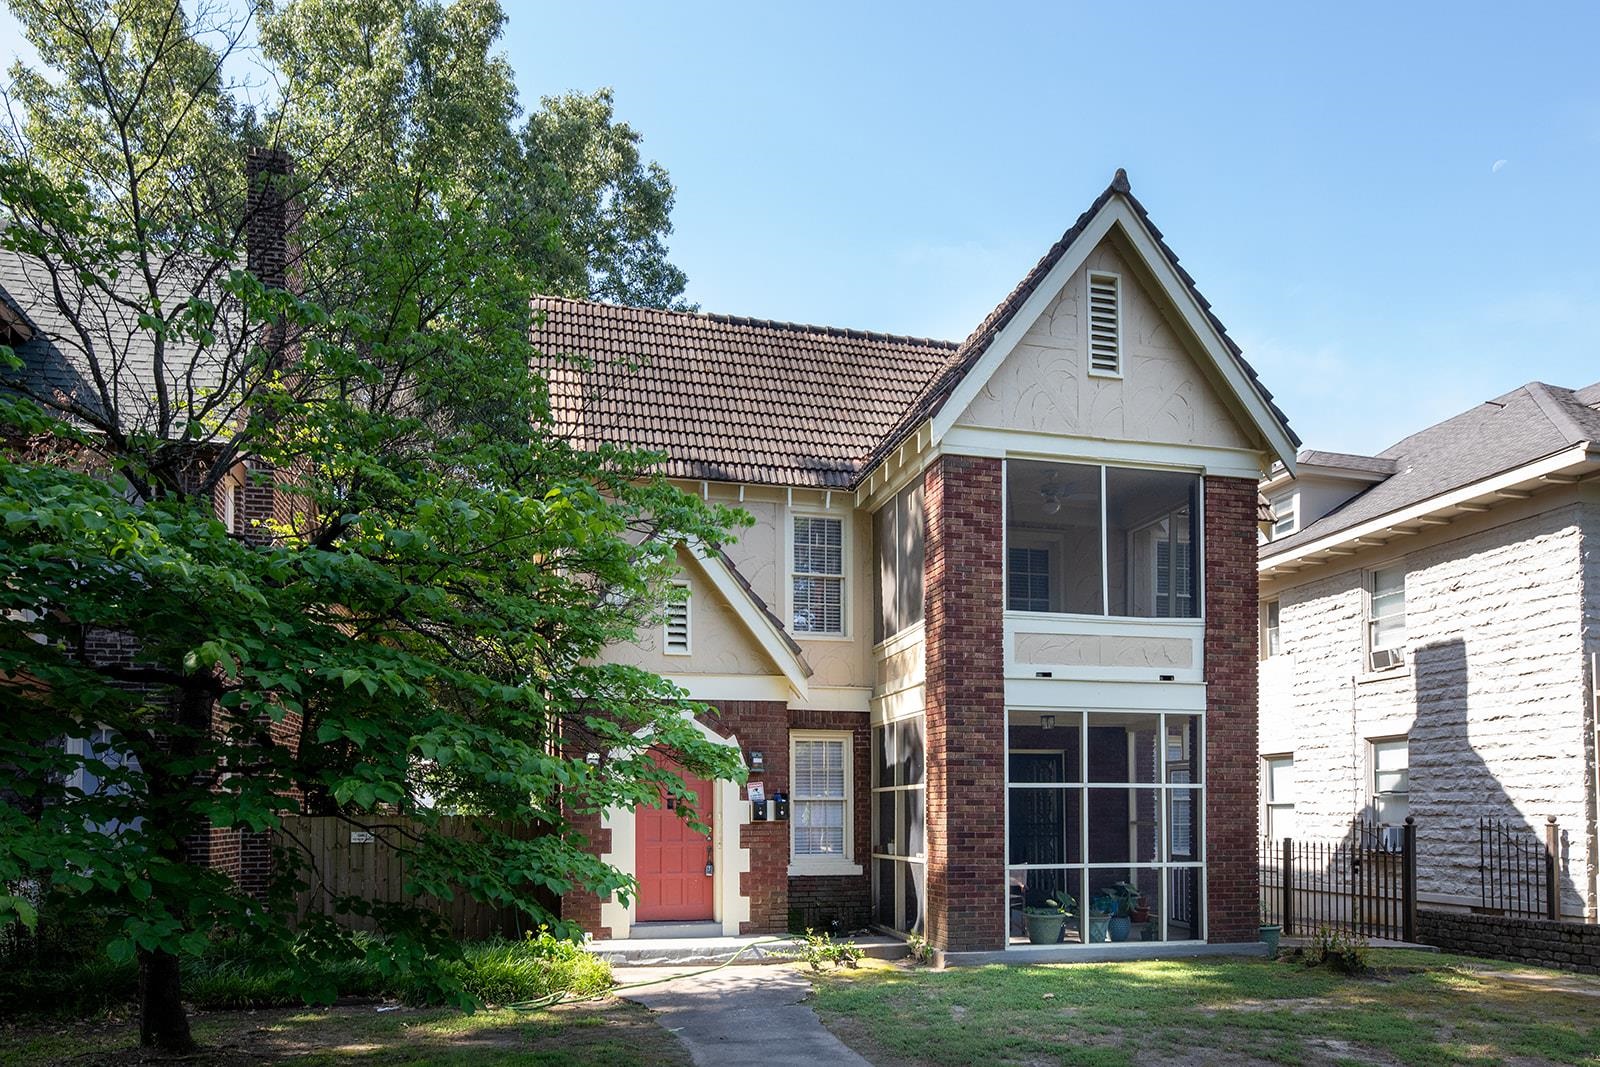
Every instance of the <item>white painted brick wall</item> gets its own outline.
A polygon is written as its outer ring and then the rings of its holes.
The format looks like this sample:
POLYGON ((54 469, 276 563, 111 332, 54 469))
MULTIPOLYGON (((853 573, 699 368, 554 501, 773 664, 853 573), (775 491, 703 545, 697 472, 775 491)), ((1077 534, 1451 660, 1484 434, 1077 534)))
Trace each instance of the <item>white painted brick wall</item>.
POLYGON ((1364 566, 1406 563, 1407 666, 1391 675, 1376 678, 1365 673, 1363 570, 1354 568, 1284 590, 1281 595, 1281 655, 1262 664, 1262 753, 1294 752, 1297 778, 1296 820, 1300 837, 1339 836, 1357 814, 1370 815, 1369 741, 1375 737, 1410 735, 1411 809, 1419 825, 1419 881, 1422 892, 1477 897, 1478 819, 1482 816, 1516 819, 1541 836, 1546 815, 1555 815, 1568 838, 1565 907, 1581 911, 1591 894, 1585 804, 1585 622, 1594 634, 1600 614, 1592 592, 1586 606, 1582 531, 1585 505, 1575 503, 1399 556, 1378 548, 1364 566))

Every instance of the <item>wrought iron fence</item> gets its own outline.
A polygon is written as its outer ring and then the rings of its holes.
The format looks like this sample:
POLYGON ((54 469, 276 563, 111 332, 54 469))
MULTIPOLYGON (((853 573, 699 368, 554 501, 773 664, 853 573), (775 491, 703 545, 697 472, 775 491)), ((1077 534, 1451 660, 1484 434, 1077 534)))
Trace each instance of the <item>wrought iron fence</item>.
POLYGON ((1404 825, 1388 826, 1362 820, 1352 821, 1346 834, 1339 839, 1261 838, 1260 862, 1263 921, 1280 924, 1286 934, 1307 934, 1325 925, 1369 937, 1409 941, 1416 939, 1416 826, 1409 816, 1404 825))
POLYGON ((1479 821, 1479 866, 1481 907, 1485 912, 1553 920, 1560 920, 1560 888, 1559 875, 1560 833, 1555 817, 1547 817, 1542 841, 1521 822, 1483 817, 1479 821))

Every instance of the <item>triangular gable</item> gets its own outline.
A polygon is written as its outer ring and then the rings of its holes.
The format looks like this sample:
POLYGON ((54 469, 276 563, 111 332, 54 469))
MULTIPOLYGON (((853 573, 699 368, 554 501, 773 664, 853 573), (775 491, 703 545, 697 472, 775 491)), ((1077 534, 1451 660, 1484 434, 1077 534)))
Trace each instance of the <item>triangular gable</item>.
POLYGON ((927 420, 935 442, 945 436, 1092 254, 1115 233, 1117 248, 1135 265, 1153 294, 1170 304, 1170 312, 1194 339, 1208 379, 1233 411, 1242 428, 1263 442, 1269 454, 1293 470, 1299 440, 1193 283, 1131 192, 1125 172, 1119 170, 1113 182, 958 350, 945 370, 936 376, 912 410, 873 458, 887 455, 927 420))
POLYGON ((693 540, 683 554, 692 560, 711 586, 729 606, 751 640, 781 673, 799 698, 808 698, 810 670, 799 647, 784 630, 778 620, 724 553, 693 540))

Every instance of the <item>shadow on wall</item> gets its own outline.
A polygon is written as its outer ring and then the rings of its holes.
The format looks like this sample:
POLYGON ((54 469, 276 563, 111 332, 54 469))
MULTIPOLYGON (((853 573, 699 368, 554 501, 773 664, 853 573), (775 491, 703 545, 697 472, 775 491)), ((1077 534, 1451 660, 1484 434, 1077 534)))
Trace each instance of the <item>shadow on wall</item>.
MULTIPOLYGON (((1415 676, 1415 718, 1409 735, 1410 806, 1417 825, 1417 861, 1419 890, 1424 893, 1445 893, 1479 901, 1482 889, 1480 874, 1480 818, 1504 820, 1515 838, 1543 846, 1546 812, 1533 810, 1526 817, 1473 744, 1470 731, 1468 654, 1463 640, 1454 638, 1418 647, 1412 652, 1415 676)), ((1562 913, 1582 916, 1585 902, 1571 874, 1569 827, 1561 827, 1559 873, 1562 913)), ((1531 891, 1534 909, 1541 908, 1542 889, 1528 885, 1520 890, 1525 900, 1531 891)), ((1478 696, 1477 720, 1483 723, 1492 697, 1478 696)), ((1538 807, 1540 797, 1523 797, 1524 806, 1538 807)), ((1363 813, 1363 818, 1376 818, 1370 806, 1363 813)))

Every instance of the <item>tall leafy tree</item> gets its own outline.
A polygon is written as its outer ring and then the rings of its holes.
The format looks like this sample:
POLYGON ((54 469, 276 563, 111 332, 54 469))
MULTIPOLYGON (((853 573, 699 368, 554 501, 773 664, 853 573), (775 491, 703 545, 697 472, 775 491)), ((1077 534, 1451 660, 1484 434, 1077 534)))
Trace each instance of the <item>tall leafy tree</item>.
MULTIPOLYGON (((505 64, 491 53, 502 20, 495 4, 304 0, 267 13, 259 32, 285 93, 255 113, 239 106, 223 77, 247 22, 159 0, 12 0, 45 69, 13 69, 13 115, 0 156, 1 247, 36 283, 41 341, 77 373, 70 383, 8 355, 0 372, 0 575, 0 683, 7 691, 0 745, 11 801, 0 805, 0 883, 42 885, 50 908, 111 916, 110 953, 140 962, 143 1040, 173 1050, 192 1044, 181 1005, 180 960, 226 930, 308 954, 364 951, 461 999, 441 964, 452 947, 426 911, 344 898, 335 907, 369 914, 389 936, 360 948, 332 921, 287 928, 286 884, 263 906, 204 862, 212 830, 269 831, 302 810, 356 822, 397 812, 421 827, 404 841, 414 890, 512 905, 549 921, 539 901, 575 886, 627 894, 631 883, 587 852, 567 813, 685 794, 651 754, 661 748, 697 775, 738 775, 737 754, 706 743, 684 714, 698 709, 658 676, 598 661, 658 608, 680 542, 718 542, 741 519, 664 483, 649 454, 574 449, 556 432, 529 344, 528 292, 547 281, 528 247, 551 248, 565 209, 531 207, 532 171, 505 64), (212 494, 241 462, 279 481, 293 509, 238 538, 213 518, 212 494), (245 239, 261 205, 288 196, 299 219, 294 291, 250 270, 245 239), (247 145, 267 138, 301 148, 301 169, 252 199, 239 169, 247 145), (436 831, 445 809, 539 826, 532 840, 490 822, 471 844, 436 831)), ((0 921, 34 921, 33 897, 0 890, 0 921)), ((585 270, 614 270, 599 252, 585 270)))

